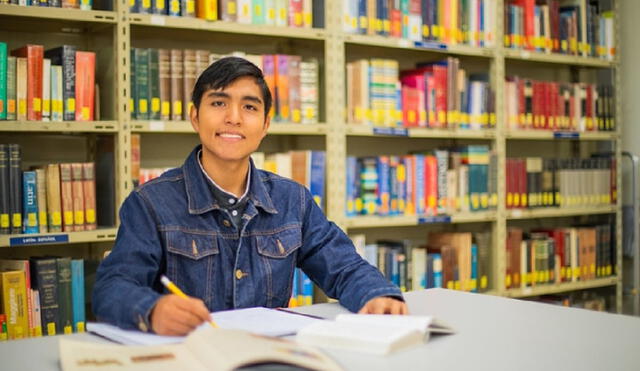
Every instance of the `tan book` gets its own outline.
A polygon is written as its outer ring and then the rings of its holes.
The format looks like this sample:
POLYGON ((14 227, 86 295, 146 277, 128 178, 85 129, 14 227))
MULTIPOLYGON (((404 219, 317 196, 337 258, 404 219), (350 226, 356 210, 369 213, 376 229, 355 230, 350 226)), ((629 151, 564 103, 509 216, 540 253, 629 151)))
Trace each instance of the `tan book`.
POLYGON ((46 170, 42 168, 35 169, 36 175, 37 198, 38 208, 38 217, 39 233, 47 233, 48 229, 47 224, 48 224, 47 211, 46 186, 46 170))
POLYGON ((183 120, 189 120, 191 107, 192 103, 191 100, 193 89, 198 73, 196 61, 196 51, 192 49, 187 49, 183 51, 183 71, 184 75, 183 82, 183 120))
POLYGON ((177 121, 182 120, 183 114, 183 104, 184 88, 183 81, 184 77, 183 70, 183 54, 182 50, 176 49, 170 49, 170 91, 171 113, 171 120, 175 120, 177 121))
POLYGON ((454 283, 454 288, 465 291, 471 291, 471 257, 472 233, 429 233, 427 241, 428 241, 429 246, 450 246, 454 248, 457 254, 459 283, 454 283))
POLYGON ((309 179, 307 170, 308 164, 308 151, 290 151, 291 165, 291 176, 293 180, 306 187, 309 187, 309 179))
POLYGON ((27 89, 28 85, 27 76, 27 58, 22 58, 18 57, 20 58, 16 58, 16 91, 17 113, 17 120, 27 120, 27 89))
POLYGON ((82 179, 84 200, 85 220, 85 226, 86 230, 94 230, 97 228, 96 207, 96 196, 95 173, 95 164, 92 162, 82 163, 82 179))
POLYGON ((83 175, 82 163, 71 163, 72 188, 73 206, 74 230, 77 231, 85 231, 85 219, 84 198, 83 175))
POLYGON ((72 181, 72 169, 71 164, 60 164, 60 190, 61 200, 62 222, 62 230, 65 232, 71 232, 75 230, 74 223, 74 205, 72 181))
POLYGON ((159 61, 159 83, 161 108, 160 113, 161 120, 171 120, 171 74, 170 51, 167 49, 158 49, 159 61))
POLYGON ((131 178, 135 188, 137 186, 140 184, 140 134, 131 134, 131 178))
POLYGON ((60 168, 58 164, 50 164, 46 166, 46 189, 47 211, 47 223, 49 232, 58 232, 62 231, 62 217, 61 194, 60 172, 60 168))
POLYGON ((198 80, 197 79, 200 75, 209 65, 209 54, 210 54, 208 50, 196 50, 196 71, 197 69, 196 77, 196 81, 198 80))

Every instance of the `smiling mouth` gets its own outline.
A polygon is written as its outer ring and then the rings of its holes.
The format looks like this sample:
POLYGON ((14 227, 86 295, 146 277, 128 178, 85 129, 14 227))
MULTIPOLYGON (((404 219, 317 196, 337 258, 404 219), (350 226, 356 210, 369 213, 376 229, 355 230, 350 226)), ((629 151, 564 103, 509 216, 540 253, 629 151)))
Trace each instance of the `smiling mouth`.
POLYGON ((243 136, 239 134, 229 133, 217 133, 216 135, 223 138, 228 139, 241 139, 245 138, 243 136))

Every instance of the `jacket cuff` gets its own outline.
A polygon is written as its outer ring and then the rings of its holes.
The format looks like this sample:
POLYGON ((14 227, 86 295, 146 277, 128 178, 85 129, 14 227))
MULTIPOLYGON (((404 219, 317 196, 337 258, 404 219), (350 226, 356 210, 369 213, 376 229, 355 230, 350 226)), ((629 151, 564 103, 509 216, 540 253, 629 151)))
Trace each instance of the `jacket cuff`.
POLYGON ((132 320, 136 328, 143 332, 153 332, 151 326, 150 319, 150 315, 157 302, 160 298, 162 294, 154 293, 149 295, 146 295, 134 305, 133 310, 133 316, 132 320))

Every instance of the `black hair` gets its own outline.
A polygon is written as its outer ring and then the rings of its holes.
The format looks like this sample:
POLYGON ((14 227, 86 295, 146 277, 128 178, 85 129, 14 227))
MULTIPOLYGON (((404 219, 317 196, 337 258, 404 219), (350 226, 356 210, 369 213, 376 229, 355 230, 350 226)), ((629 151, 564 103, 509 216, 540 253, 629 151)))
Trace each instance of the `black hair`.
POLYGON ((272 104, 272 97, 261 70, 257 66, 245 59, 238 57, 225 57, 213 63, 201 73, 196 82, 192 94, 192 101, 195 107, 199 108, 203 94, 209 90, 220 90, 225 88, 241 77, 253 77, 256 83, 262 91, 265 113, 265 120, 268 115, 272 104))

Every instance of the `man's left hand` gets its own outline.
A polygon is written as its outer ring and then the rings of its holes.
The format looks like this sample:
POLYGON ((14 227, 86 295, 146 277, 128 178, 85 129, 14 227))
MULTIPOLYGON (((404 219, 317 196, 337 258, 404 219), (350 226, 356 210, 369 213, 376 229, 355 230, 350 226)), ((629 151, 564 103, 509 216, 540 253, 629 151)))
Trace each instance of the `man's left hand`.
POLYGON ((406 303, 397 299, 389 297, 377 297, 370 300, 359 310, 358 314, 399 314, 403 315, 408 314, 406 303))

